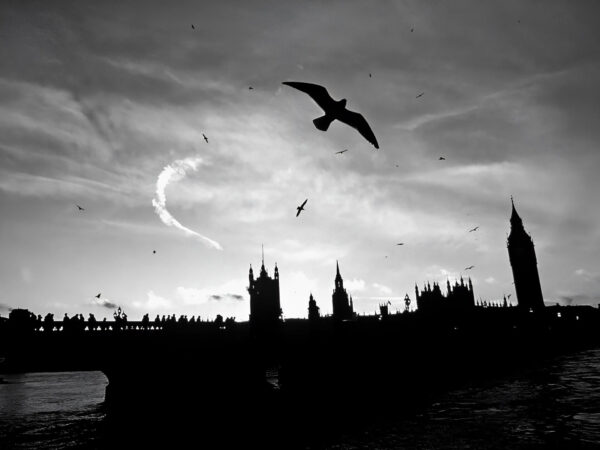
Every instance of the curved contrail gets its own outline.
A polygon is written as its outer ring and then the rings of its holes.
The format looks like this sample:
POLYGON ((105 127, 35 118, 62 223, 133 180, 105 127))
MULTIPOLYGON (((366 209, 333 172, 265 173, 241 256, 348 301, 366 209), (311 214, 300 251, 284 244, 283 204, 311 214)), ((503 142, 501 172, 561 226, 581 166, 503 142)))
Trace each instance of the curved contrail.
POLYGON ((217 242, 190 229, 184 226, 175 219, 166 208, 166 199, 165 190, 168 184, 172 181, 178 181, 184 178, 189 170, 196 171, 199 165, 203 163, 202 158, 189 158, 178 160, 164 167, 159 175, 156 184, 156 196, 152 201, 155 210, 162 222, 168 226, 172 226, 184 231, 186 235, 197 238, 210 247, 215 249, 222 250, 222 246, 217 242))

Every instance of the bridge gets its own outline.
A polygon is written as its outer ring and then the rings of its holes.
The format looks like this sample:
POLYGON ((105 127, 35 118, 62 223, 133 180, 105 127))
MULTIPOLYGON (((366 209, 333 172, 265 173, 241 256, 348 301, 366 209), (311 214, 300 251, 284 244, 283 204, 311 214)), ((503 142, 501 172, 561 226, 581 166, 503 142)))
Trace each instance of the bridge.
POLYGON ((82 316, 66 321, 49 321, 24 310, 14 311, 9 319, 0 320, 0 356, 5 359, 0 371, 66 371, 101 370, 109 380, 106 393, 106 404, 138 408, 147 403, 175 406, 183 397, 190 402, 208 402, 214 405, 252 405, 261 409, 271 402, 295 405, 299 411, 312 410, 324 397, 339 405, 363 405, 384 399, 394 405, 460 383, 475 376, 483 377, 562 352, 600 345, 600 308, 555 306, 536 313, 528 313, 516 308, 476 309, 458 314, 433 315, 416 312, 407 312, 382 316, 360 316, 353 320, 337 321, 330 317, 316 320, 290 319, 281 322, 278 328, 263 334, 253 331, 249 323, 223 319, 204 321, 177 319, 129 321, 120 314, 112 321, 84 320, 82 316))

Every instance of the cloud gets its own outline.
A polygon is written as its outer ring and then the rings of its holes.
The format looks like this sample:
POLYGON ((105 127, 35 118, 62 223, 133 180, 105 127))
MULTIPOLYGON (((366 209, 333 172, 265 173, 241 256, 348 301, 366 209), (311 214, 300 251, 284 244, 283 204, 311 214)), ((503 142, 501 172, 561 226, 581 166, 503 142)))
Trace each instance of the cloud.
POLYGON ((243 295, 237 294, 232 294, 228 293, 226 294, 213 294, 208 297, 209 300, 218 301, 226 301, 230 300, 237 301, 243 301, 244 299, 243 295))
POLYGON ((364 291, 366 287, 365 281, 361 279, 351 279, 344 282, 347 289, 347 290, 352 291, 364 291))
POLYGON ((147 299, 144 301, 135 301, 132 303, 134 307, 145 311, 152 310, 164 310, 172 307, 173 303, 168 299, 162 297, 156 294, 151 290, 147 292, 147 299))
POLYGON ((580 293, 578 294, 563 295, 559 297, 559 301, 564 304, 568 306, 569 305, 593 305, 600 304, 600 296, 595 296, 587 294, 580 293))
POLYGON ((239 303, 247 299, 247 297, 239 293, 232 293, 240 290, 240 281, 236 280, 225 283, 220 286, 215 286, 203 288, 193 288, 180 286, 175 289, 176 298, 187 305, 197 305, 206 304, 211 302, 228 303, 239 303))
POLYGON ((156 198, 151 201, 158 216, 165 225, 174 227, 183 231, 186 235, 198 238, 203 243, 210 247, 218 250, 222 250, 221 245, 217 242, 190 229, 184 226, 174 218, 166 208, 166 196, 165 192, 166 188, 171 181, 178 181, 184 178, 189 170, 196 171, 199 165, 203 162, 201 158, 190 158, 180 160, 176 160, 172 164, 165 166, 159 175, 156 184, 156 198))
POLYGON ((589 282, 600 282, 600 274, 594 273, 592 273, 584 269, 578 269, 573 273, 578 276, 589 282))
POLYGON ((392 289, 387 286, 377 283, 373 283, 373 287, 377 289, 378 289, 381 294, 388 295, 392 293, 392 289))
POLYGON ((94 304, 97 306, 108 309, 113 310, 118 308, 117 304, 105 298, 102 298, 98 299, 94 298, 94 304))

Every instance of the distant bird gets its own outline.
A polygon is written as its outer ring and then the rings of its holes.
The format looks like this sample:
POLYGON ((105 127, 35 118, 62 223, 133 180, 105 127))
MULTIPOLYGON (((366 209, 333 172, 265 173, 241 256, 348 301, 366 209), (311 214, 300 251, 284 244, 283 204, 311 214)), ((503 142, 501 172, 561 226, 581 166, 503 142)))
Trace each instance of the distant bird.
POLYGON ((251 90, 255 89, 251 86, 250 85, 248 89, 251 90))
POLYGON ((204 133, 202 133, 202 135, 204 139, 206 142, 207 143, 208 143, 208 139, 204 133))
POLYGON ((156 254, 156 250, 153 250, 153 254, 156 254))
POLYGON ((411 28, 410 32, 411 30, 411 33, 414 32, 414 28, 411 28))
POLYGON ((446 160, 446 158, 442 156, 441 156, 437 159, 440 160, 446 160))
POLYGON ((94 297, 97 298, 99 299, 101 297, 101 293, 99 293, 94 297))
POLYGON ((335 154, 342 154, 348 151, 349 150, 345 149, 344 150, 336 152, 335 154))
POLYGON ((467 271, 465 270, 470 270, 474 268, 476 266, 471 265, 471 266, 465 268, 464 270, 467 271))
POLYGON ((508 294, 507 299, 511 299, 510 298, 512 294, 508 294))
POLYGON ((478 230, 479 228, 479 226, 478 226, 474 227, 475 228, 469 230, 468 232, 473 232, 478 230))
POLYGON ((400 246, 404 245, 404 243, 398 243, 395 245, 400 246))
POLYGON ((423 96, 424 94, 424 92, 423 92, 419 94, 415 97, 418 98, 419 98, 423 96))
POLYGON ((397 165, 396 163, 395 167, 399 167, 398 163, 397 165))
POLYGON ((372 74, 370 72, 369 75, 370 79, 372 76, 372 74))
POLYGON ((324 111, 325 115, 313 120, 315 127, 322 131, 327 131, 331 123, 336 119, 354 128, 369 142, 378 150, 379 146, 376 138, 368 123, 361 114, 346 109, 347 100, 343 99, 339 101, 335 101, 329 94, 326 88, 322 86, 314 84, 301 82, 283 82, 282 84, 295 88, 309 95, 324 111))
POLYGON ((76 205, 79 211, 84 211, 85 209, 79 205, 76 205))
POLYGON ((297 212, 296 217, 298 217, 302 210, 303 212, 304 208, 304 207, 307 202, 308 199, 306 199, 301 205, 297 207, 297 212))
POLYGON ((194 24, 191 24, 191 28, 195 30, 195 28, 194 24))

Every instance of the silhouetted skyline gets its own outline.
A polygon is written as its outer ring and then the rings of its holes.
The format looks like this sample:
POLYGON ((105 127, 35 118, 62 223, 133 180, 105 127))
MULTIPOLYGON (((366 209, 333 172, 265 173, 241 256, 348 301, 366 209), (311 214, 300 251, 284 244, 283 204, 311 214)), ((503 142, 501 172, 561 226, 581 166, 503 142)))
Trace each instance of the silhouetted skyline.
POLYGON ((369 5, 357 1, 309 2, 209 3, 118 2, 38 4, 3 2, 0 6, 0 50, 6 63, 0 67, 0 249, 0 316, 17 307, 63 315, 67 311, 111 317, 115 306, 121 306, 132 317, 160 314, 245 317, 250 309, 245 275, 264 243, 266 267, 281 266, 281 306, 286 317, 307 317, 307 298, 312 291, 322 315, 331 314, 331 269, 338 259, 356 313, 373 313, 385 299, 400 308, 416 282, 454 280, 468 274, 482 299, 517 298, 506 253, 511 194, 534 240, 545 300, 565 304, 600 304, 598 171, 600 160, 598 62, 598 5, 591 2, 548 1, 542 4, 513 1, 484 4, 475 1, 439 2, 433 6, 415 1, 369 5), (334 99, 347 98, 349 108, 364 115, 378 138, 378 151, 357 132, 335 121, 324 134, 310 122, 323 111, 302 95, 280 84, 289 79, 325 85, 334 99), (296 207, 308 197, 307 209, 296 219, 296 207))

